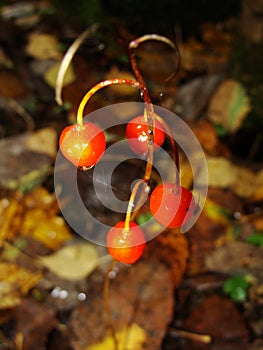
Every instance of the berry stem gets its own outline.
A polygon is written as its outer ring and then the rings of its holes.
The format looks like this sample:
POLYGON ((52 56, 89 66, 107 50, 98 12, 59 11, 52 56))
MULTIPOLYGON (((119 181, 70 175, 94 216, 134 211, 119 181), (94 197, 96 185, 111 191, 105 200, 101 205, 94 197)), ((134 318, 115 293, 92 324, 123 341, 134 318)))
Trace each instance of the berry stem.
POLYGON ((56 84, 55 89, 55 99, 58 104, 58 105, 62 105, 63 103, 61 95, 63 84, 64 77, 67 70, 76 52, 83 42, 92 34, 96 32, 99 26, 98 24, 93 24, 80 34, 71 45, 68 49, 62 60, 57 76, 56 84))
POLYGON ((78 108, 77 115, 77 122, 81 127, 83 124, 83 115, 84 109, 87 103, 92 96, 99 90, 105 87, 116 84, 123 84, 130 85, 130 86, 138 88, 139 84, 136 80, 126 79, 116 78, 114 79, 109 79, 101 82, 92 87, 84 96, 81 101, 78 108))
POLYGON ((118 350, 119 349, 118 342, 116 335, 116 332, 113 323, 111 315, 110 307, 109 302, 109 295, 110 279, 110 275, 114 268, 116 261, 117 260, 112 260, 108 271, 104 281, 103 294, 105 311, 106 311, 107 320, 108 324, 111 334, 114 344, 114 350, 118 350))
POLYGON ((130 223, 131 217, 132 212, 135 205, 134 204, 135 197, 138 191, 139 187, 143 184, 145 184, 145 180, 143 179, 141 179, 137 181, 132 190, 129 201, 126 213, 124 229, 128 232, 130 227, 130 223))
POLYGON ((176 179, 175 183, 178 185, 180 185, 180 175, 179 177, 180 169, 179 154, 177 145, 173 137, 172 136, 171 130, 167 123, 165 122, 163 118, 161 118, 158 114, 154 113, 154 117, 161 123, 164 128, 167 135, 168 135, 171 146, 173 150, 172 156, 177 169, 176 179))
POLYGON ((162 118, 155 113, 154 110, 149 93, 146 86, 145 82, 141 74, 135 58, 135 49, 142 43, 150 40, 162 42, 169 46, 177 53, 177 48, 175 44, 169 39, 167 37, 156 34, 147 34, 142 36, 131 41, 129 45, 129 60, 135 76, 139 84, 139 88, 142 96, 145 103, 145 111, 144 115, 148 125, 149 140, 148 145, 148 152, 147 163, 144 178, 145 181, 149 181, 151 177, 153 158, 153 122, 155 117, 158 121, 162 123, 169 137, 171 145, 173 149, 173 156, 176 167, 178 171, 176 178, 176 182, 178 185, 180 181, 179 176, 179 155, 177 146, 172 136, 171 131, 169 127, 162 118))

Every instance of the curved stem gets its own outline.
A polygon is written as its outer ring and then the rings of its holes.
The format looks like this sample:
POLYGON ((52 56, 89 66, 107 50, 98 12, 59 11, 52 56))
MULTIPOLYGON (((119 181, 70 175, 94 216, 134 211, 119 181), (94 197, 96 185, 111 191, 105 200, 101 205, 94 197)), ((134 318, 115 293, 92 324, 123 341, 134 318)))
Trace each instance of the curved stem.
POLYGON ((135 205, 134 204, 135 197, 141 184, 145 184, 145 180, 143 179, 141 179, 135 184, 131 194, 130 197, 127 210, 126 213, 124 228, 128 233, 130 226, 131 215, 133 210, 133 209, 135 205))
POLYGON ((55 98, 56 102, 60 105, 64 104, 63 103, 61 96, 61 92, 62 90, 64 77, 67 70, 76 52, 81 45, 85 40, 87 38, 92 34, 97 31, 97 30, 99 26, 98 24, 93 24, 78 36, 77 38, 68 49, 62 60, 57 76, 56 84, 55 89, 55 98))
POLYGON ((138 88, 139 86, 138 82, 136 80, 126 79, 117 78, 113 79, 109 79, 101 82, 97 84, 88 91, 82 99, 82 100, 79 105, 77 113, 77 122, 81 127, 83 124, 83 115, 84 109, 87 103, 92 96, 99 90, 107 86, 113 85, 116 84, 123 84, 130 85, 130 86, 138 88))
POLYGON ((138 81, 140 90, 146 105, 145 108, 145 118, 148 124, 148 131, 149 135, 148 150, 147 163, 144 178, 145 181, 149 181, 151 176, 153 160, 153 142, 154 144, 153 135, 153 124, 154 118, 158 119, 164 127, 169 137, 171 145, 173 149, 173 156, 176 167, 178 171, 176 179, 176 183, 180 183, 179 172, 179 155, 177 145, 172 137, 171 132, 169 127, 162 118, 155 113, 145 82, 141 74, 135 58, 134 50, 142 43, 150 40, 162 42, 169 46, 177 52, 177 48, 175 44, 169 39, 167 37, 156 34, 146 34, 130 42, 129 47, 129 56, 131 65, 136 78, 138 81))
POLYGON ((111 272, 114 268, 116 261, 114 260, 112 260, 111 264, 105 279, 104 282, 103 292, 104 302, 105 309, 107 318, 108 324, 114 344, 114 350, 118 350, 119 348, 115 330, 112 320, 110 309, 109 300, 109 296, 110 278, 110 274, 111 272))
POLYGON ((172 154, 175 165, 177 169, 176 184, 179 185, 180 185, 180 175, 179 177, 180 169, 179 154, 177 145, 173 137, 172 136, 171 130, 167 123, 164 121, 165 120, 155 113, 154 112, 154 116, 163 126, 167 135, 168 135, 171 146, 173 150, 173 154, 172 154))

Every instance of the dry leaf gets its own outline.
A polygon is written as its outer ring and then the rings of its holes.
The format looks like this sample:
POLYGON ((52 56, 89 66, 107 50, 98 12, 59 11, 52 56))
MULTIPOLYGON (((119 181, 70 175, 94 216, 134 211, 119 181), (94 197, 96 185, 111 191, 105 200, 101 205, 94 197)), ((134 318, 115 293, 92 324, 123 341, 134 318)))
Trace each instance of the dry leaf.
POLYGON ((33 273, 15 264, 1 262, 0 265, 0 309, 5 308, 13 307, 19 304, 22 296, 27 294, 31 288, 35 286, 39 282, 42 277, 42 273, 38 271, 33 273))
POLYGON ((50 59, 59 59, 61 58, 61 54, 58 49, 59 45, 57 38, 52 35, 43 33, 34 33, 29 36, 29 41, 27 46, 26 49, 27 54, 37 59, 41 59, 45 60, 50 59))
POLYGON ((22 81, 17 74, 10 70, 5 69, 1 69, 0 72, 0 97, 1 95, 7 98, 12 98, 17 99, 22 98, 26 96, 27 92, 26 88, 22 81))
POLYGON ((76 280, 84 278, 88 275, 98 266, 99 258, 97 249, 93 245, 87 243, 81 244, 68 246, 62 248, 52 255, 45 257, 40 258, 41 264, 60 277, 69 280, 76 280))
POLYGON ((0 141, 0 185, 4 188, 25 192, 31 190, 42 182, 50 171, 52 160, 50 156, 54 157, 57 150, 57 146, 55 141, 56 137, 56 132, 49 128, 45 128, 34 133, 30 132, 22 134, 17 136, 5 138, 0 141), (46 136, 48 139, 45 140, 46 136))
POLYGON ((5 198, 0 201, 0 247, 6 238, 7 239, 11 240, 16 238, 18 234, 33 237, 39 241, 49 249, 57 249, 66 241, 70 240, 72 236, 63 218, 57 215, 59 210, 55 195, 50 193, 42 187, 37 187, 34 191, 24 196, 19 196, 11 199, 5 198))
POLYGON ((29 150, 44 154, 49 155, 52 157, 55 157, 57 153, 57 136, 56 131, 52 128, 43 128, 33 133, 28 135, 28 137, 25 142, 25 145, 27 148, 29 150))
MULTIPOLYGON (((156 262, 152 261, 148 262, 141 260, 130 268, 123 266, 116 266, 116 277, 110 281, 109 302, 111 312, 114 317, 113 322, 117 333, 121 332, 133 323, 135 323, 143 329, 147 335, 142 348, 145 349, 157 350, 161 348, 162 341, 167 331, 167 327, 172 318, 174 307, 174 290, 168 269, 160 261, 156 262)), ((70 344, 74 350, 89 349, 89 347, 101 342, 109 333, 107 318, 104 301, 101 292, 103 289, 105 274, 99 275, 95 274, 89 277, 90 281, 88 291, 89 299, 89 303, 81 303, 76 306, 72 312, 69 327, 72 336, 70 340, 70 344)), ((126 347, 119 347, 119 349, 126 349, 126 347)), ((139 345, 137 349, 142 349, 139 345)), ((102 349, 108 349, 106 346, 102 349)))
POLYGON ((256 174, 256 178, 254 180, 254 189, 252 197, 253 197, 253 200, 258 201, 263 200, 263 169, 256 174))
POLYGON ((221 48, 215 47, 210 47, 212 45, 204 44, 191 37, 187 42, 178 44, 179 50, 183 67, 186 70, 198 72, 209 72, 213 73, 217 71, 221 71, 227 64, 229 60, 230 45, 222 50, 221 48))
POLYGON ((209 184, 210 186, 226 188, 230 188, 233 192, 241 197, 246 198, 250 197, 254 193, 255 189, 255 174, 250 170, 244 167, 232 164, 230 160, 222 157, 207 157, 207 163, 209 175, 209 184))
MULTIPOLYGON (((146 332, 140 327, 135 323, 134 323, 120 332, 116 332, 116 336, 118 343, 120 349, 131 350, 140 350, 144 349, 143 344, 145 342, 146 338, 146 332)), ((115 345, 112 337, 110 336, 106 336, 103 340, 102 342, 86 347, 85 350, 115 350, 115 345)))
POLYGON ((208 110, 208 116, 211 121, 224 127, 227 131, 231 132, 235 132, 241 126, 244 119, 250 110, 250 102, 245 90, 243 86, 237 81, 230 79, 221 83, 213 96, 212 96, 208 110))
MULTIPOLYGON (((55 88, 57 79, 58 72, 60 67, 61 62, 55 62, 46 72, 44 76, 44 79, 48 85, 49 84, 51 87, 55 88)), ((75 81, 76 77, 74 71, 72 67, 72 65, 69 65, 63 79, 63 86, 69 85, 70 84, 75 81)))

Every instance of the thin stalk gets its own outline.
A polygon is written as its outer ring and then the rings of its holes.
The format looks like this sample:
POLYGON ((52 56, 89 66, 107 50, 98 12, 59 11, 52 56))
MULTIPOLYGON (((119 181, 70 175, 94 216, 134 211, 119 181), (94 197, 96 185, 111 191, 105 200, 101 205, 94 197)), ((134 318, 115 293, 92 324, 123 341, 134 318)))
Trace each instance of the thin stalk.
POLYGON ((169 330, 169 334, 181 337, 190 339, 196 341, 206 344, 208 344, 212 342, 212 337, 209 335, 205 334, 201 334, 190 332, 189 331, 172 328, 169 330))
POLYGON ((124 228, 126 232, 127 231, 128 232, 130 227, 130 223, 132 212, 134 207, 134 203, 135 197, 141 184, 145 184, 145 180, 141 179, 135 184, 131 194, 130 197, 126 213, 124 228))
POLYGON ((56 84, 55 89, 55 99, 58 104, 61 105, 63 104, 61 93, 63 85, 64 77, 67 70, 76 52, 84 41, 92 34, 96 32, 99 26, 98 24, 93 24, 78 36, 68 49, 62 60, 57 76, 56 84))
POLYGON ((113 260, 112 261, 104 282, 103 294, 104 300, 104 305, 106 313, 108 325, 110 330, 111 334, 114 344, 114 350, 119 350, 118 341, 116 336, 116 332, 114 327, 111 315, 110 307, 109 302, 109 296, 110 278, 110 274, 111 272, 114 268, 116 262, 117 261, 113 260))
POLYGON ((93 87, 85 94, 80 103, 78 108, 77 115, 77 122, 81 127, 83 124, 83 115, 84 109, 87 103, 92 96, 99 90, 105 87, 116 84, 123 84, 130 85, 130 86, 138 88, 139 84, 136 80, 117 78, 114 79, 109 79, 101 82, 97 84, 93 87))
POLYGON ((176 179, 176 183, 179 184, 180 180, 179 175, 179 155, 177 145, 172 137, 171 132, 169 127, 162 118, 155 113, 154 110, 149 93, 136 61, 134 49, 135 50, 141 43, 152 40, 155 41, 162 42, 171 47, 175 51, 177 52, 177 48, 175 44, 169 39, 167 37, 155 34, 146 34, 130 42, 129 47, 129 57, 131 66, 133 70, 135 76, 139 84, 139 88, 142 96, 145 103, 145 112, 144 116, 147 121, 148 125, 148 134, 149 139, 148 144, 148 148, 147 163, 145 171, 144 180, 149 181, 151 177, 153 160, 153 154, 154 150, 153 146, 154 142, 153 133, 154 127, 153 123, 155 118, 159 120, 165 128, 170 140, 171 145, 173 149, 173 156, 176 167, 178 171, 176 179))
POLYGON ((176 184, 179 185, 180 183, 180 175, 179 177, 180 169, 179 154, 177 145, 173 137, 172 136, 171 130, 167 123, 164 121, 165 120, 155 113, 154 115, 155 119, 159 121, 162 125, 164 127, 165 131, 169 138, 170 143, 173 151, 172 156, 177 169, 176 184))

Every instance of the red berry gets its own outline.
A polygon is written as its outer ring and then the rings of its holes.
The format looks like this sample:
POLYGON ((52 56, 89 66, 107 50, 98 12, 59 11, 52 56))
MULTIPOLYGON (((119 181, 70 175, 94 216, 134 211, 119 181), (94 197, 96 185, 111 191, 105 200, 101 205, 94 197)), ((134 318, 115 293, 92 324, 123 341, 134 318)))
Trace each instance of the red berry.
POLYGON ((125 231, 125 221, 118 222, 108 233, 106 240, 109 253, 114 259, 120 262, 128 264, 132 264, 136 262, 140 258, 144 251, 146 244, 145 238, 144 234, 142 230, 136 223, 132 222, 129 223, 129 231, 125 231))
POLYGON ((96 125, 92 123, 88 122, 84 122, 83 126, 76 124, 71 125, 64 128, 60 136, 59 141, 59 145, 62 153, 70 162, 79 167, 90 167, 95 165, 99 160, 102 156, 106 147, 106 143, 104 134, 102 130, 96 125))
POLYGON ((158 185, 151 194, 150 199, 150 210, 153 216, 160 224, 170 228, 181 227, 187 223, 192 217, 194 213, 195 207, 195 203, 194 198, 191 192, 187 189, 182 186, 177 185, 170 183, 166 183, 158 185))
MULTIPOLYGON (((146 154, 148 151, 148 125, 144 118, 145 117, 141 115, 136 117, 129 121, 127 125, 126 132, 126 137, 129 144, 132 150, 137 154, 146 154)), ((164 141, 165 137, 165 133, 161 124, 159 121, 155 119, 154 122, 153 136, 154 144, 154 150, 162 145, 164 141)))

